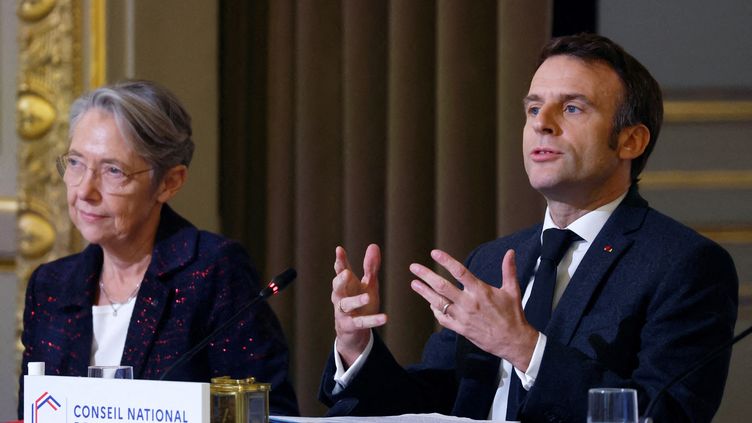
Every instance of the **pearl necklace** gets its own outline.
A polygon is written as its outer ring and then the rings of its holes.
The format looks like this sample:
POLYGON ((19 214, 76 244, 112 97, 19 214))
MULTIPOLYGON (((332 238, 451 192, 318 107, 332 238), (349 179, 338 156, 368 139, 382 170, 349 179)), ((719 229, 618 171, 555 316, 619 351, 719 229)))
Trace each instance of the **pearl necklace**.
POLYGON ((101 291, 105 296, 109 303, 113 311, 113 316, 116 317, 119 309, 129 303, 135 298, 138 291, 140 287, 140 283, 138 283, 128 297, 124 302, 117 302, 112 300, 112 299, 106 290, 103 282, 100 278, 99 286, 101 291))

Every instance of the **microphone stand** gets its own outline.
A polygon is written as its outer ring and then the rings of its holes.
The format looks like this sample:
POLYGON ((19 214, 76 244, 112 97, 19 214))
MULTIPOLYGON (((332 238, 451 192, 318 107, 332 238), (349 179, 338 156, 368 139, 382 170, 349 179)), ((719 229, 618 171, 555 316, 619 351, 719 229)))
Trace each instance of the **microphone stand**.
POLYGON ((643 423, 654 423, 651 415, 659 399, 672 387, 677 383, 685 379, 698 370, 704 367, 722 352, 750 334, 752 331, 752 325, 728 341, 720 345, 689 367, 683 372, 679 374, 672 379, 662 388, 658 392, 649 403, 645 411, 643 423))

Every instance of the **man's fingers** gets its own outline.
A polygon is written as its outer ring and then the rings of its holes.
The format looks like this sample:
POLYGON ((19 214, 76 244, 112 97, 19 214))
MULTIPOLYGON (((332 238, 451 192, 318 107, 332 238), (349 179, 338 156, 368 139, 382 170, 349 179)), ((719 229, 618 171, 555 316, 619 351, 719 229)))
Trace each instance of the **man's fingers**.
POLYGON ((347 318, 343 325, 342 329, 346 331, 352 331, 377 327, 384 325, 387 321, 387 316, 383 313, 371 315, 362 316, 358 316, 347 318))
POLYGON ((448 271, 455 279, 463 284, 467 288, 473 288, 478 282, 474 275, 460 262, 447 253, 441 250, 436 249, 431 251, 431 256, 434 260, 448 271))
POLYGON ((424 281, 426 285, 441 296, 453 302, 457 301, 461 293, 461 291, 453 284, 426 267, 416 263, 410 265, 409 270, 416 276, 424 281))
POLYGON ((335 274, 338 274, 345 270, 350 269, 350 264, 349 264, 346 252, 344 248, 338 245, 335 250, 335 259, 334 266, 335 274))
POLYGON ((502 262, 502 283, 501 288, 510 292, 515 293, 517 297, 520 297, 519 284, 517 278, 516 259, 515 251, 511 249, 506 252, 502 262))
POLYGON ((381 254, 378 245, 374 244, 370 244, 367 248, 364 256, 363 265, 364 275, 363 282, 368 283, 377 280, 381 262, 381 254))
POLYGON ((447 297, 438 293, 424 282, 419 280, 413 280, 411 283, 411 288, 428 302, 432 310, 441 312, 443 313, 447 304, 454 305, 453 301, 447 297))
POLYGON ((332 280, 332 286, 333 294, 336 294, 340 296, 347 296, 347 289, 348 279, 353 276, 352 272, 348 270, 343 270, 336 275, 332 280))
POLYGON ((360 280, 358 280, 356 275, 350 270, 346 269, 335 276, 332 280, 332 302, 334 298, 351 297, 363 293, 360 280))
POLYGON ((363 306, 368 304, 370 299, 369 294, 365 293, 360 295, 349 297, 342 297, 338 299, 334 299, 333 303, 336 311, 346 314, 355 311, 363 306))

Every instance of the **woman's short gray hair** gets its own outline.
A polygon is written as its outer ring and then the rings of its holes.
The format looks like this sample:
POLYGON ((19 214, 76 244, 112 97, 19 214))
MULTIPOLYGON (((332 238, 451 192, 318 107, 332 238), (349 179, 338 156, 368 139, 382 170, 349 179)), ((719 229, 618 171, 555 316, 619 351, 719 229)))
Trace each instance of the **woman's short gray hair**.
POLYGON ((84 94, 73 103, 70 110, 69 135, 70 137, 82 116, 91 109, 98 109, 112 114, 119 129, 130 146, 154 169, 154 181, 158 184, 168 169, 181 164, 186 166, 190 164, 195 147, 192 137, 191 118, 179 100, 169 90, 154 82, 143 80, 128 80, 99 88, 84 94))

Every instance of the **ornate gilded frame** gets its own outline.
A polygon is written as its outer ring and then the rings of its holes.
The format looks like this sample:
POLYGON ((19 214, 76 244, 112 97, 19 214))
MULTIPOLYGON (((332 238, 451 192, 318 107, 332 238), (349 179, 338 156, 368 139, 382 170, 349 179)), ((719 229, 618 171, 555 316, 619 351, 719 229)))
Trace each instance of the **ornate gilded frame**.
POLYGON ((18 4, 17 14, 19 18, 19 54, 17 116, 17 131, 20 138, 18 149, 19 170, 18 175, 18 210, 19 248, 17 258, 17 276, 23 281, 27 280, 32 270, 41 263, 69 254, 79 244, 67 212, 65 187, 55 169, 55 158, 66 151, 68 130, 67 117, 70 103, 81 93, 83 85, 82 70, 82 45, 81 0, 21 0, 18 4))
POLYGON ((19 136, 18 155, 18 187, 15 207, 17 220, 18 246, 15 261, 15 270, 19 279, 18 312, 19 332, 22 327, 22 315, 25 284, 33 270, 40 264, 69 254, 82 248, 82 240, 68 218, 65 187, 55 168, 55 158, 67 151, 68 137, 68 116, 70 103, 86 88, 101 85, 105 79, 105 0, 90 0, 85 3, 89 13, 87 20, 83 13, 84 0, 18 0, 17 5, 19 54, 16 114, 16 128, 19 136), (84 44, 86 34, 89 44, 84 44), (85 60, 90 65, 84 69, 85 60), (88 26, 84 32, 85 22, 88 26))

